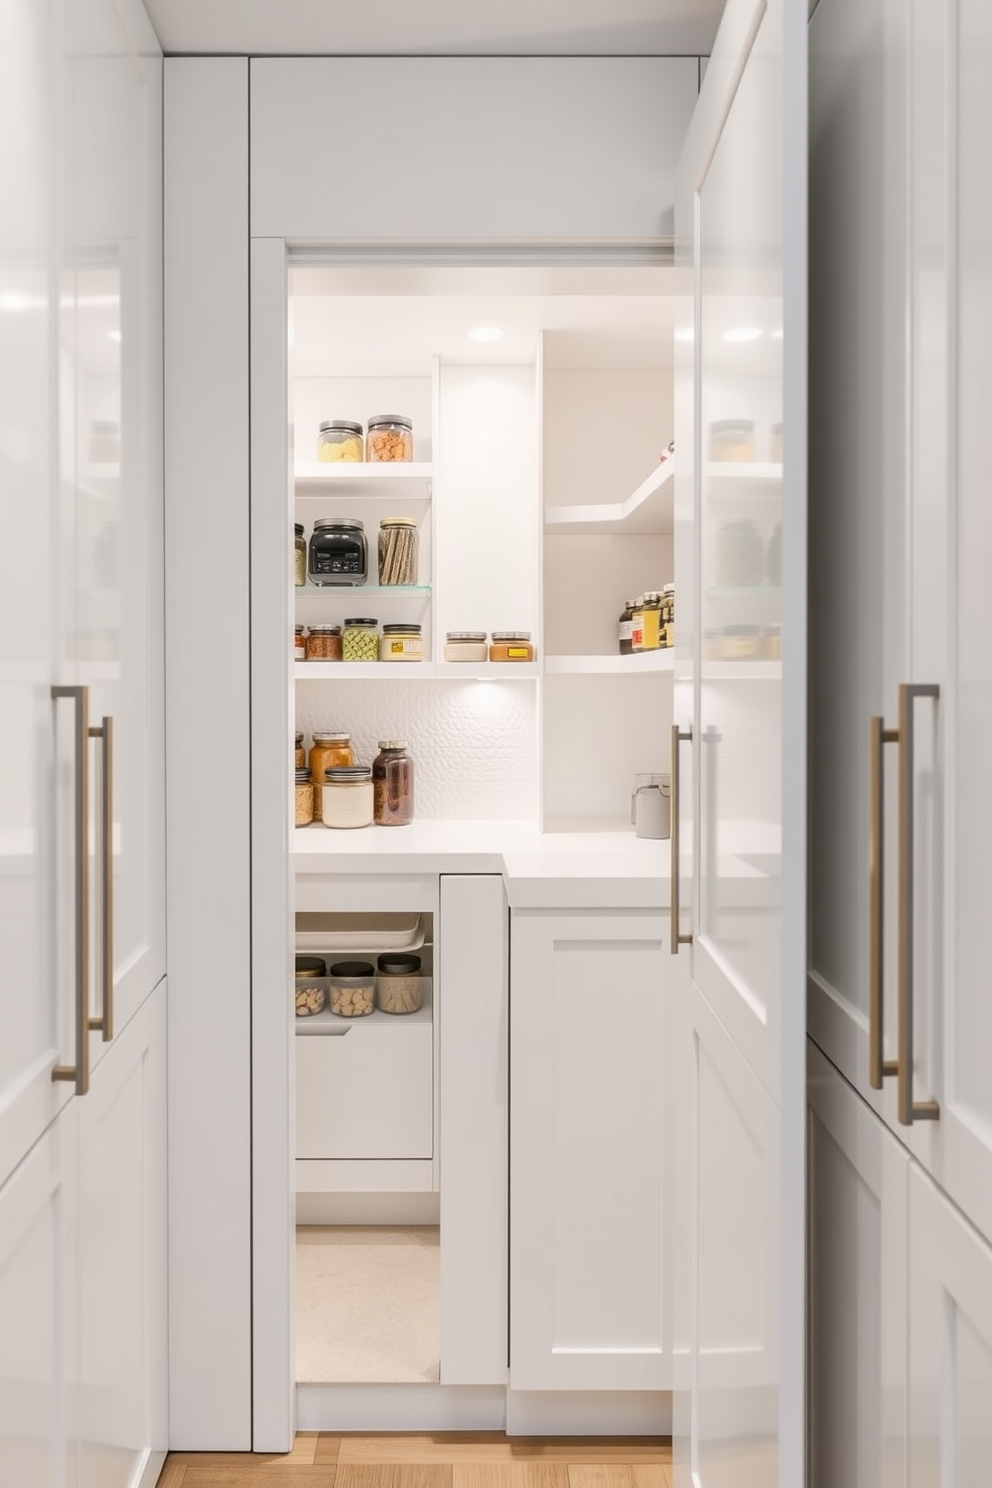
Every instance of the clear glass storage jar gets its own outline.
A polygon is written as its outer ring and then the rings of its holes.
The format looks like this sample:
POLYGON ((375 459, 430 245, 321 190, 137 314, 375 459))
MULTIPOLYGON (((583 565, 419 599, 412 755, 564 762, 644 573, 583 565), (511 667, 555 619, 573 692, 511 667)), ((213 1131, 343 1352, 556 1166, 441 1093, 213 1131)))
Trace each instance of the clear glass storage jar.
POLYGON ((423 980, 421 976, 421 959, 417 954, 395 953, 382 953, 377 960, 376 991, 376 1002, 381 1011, 391 1014, 408 1014, 419 1010, 423 1002, 423 980))
POLYGON ((418 624, 388 624, 383 626, 381 639, 379 645, 379 660, 385 662, 421 662, 423 658, 422 626, 418 624))
POLYGON ((345 961, 331 964, 329 971, 329 1006, 332 1013, 341 1017, 355 1017, 366 1016, 374 1012, 375 996, 375 969, 371 962, 360 961, 345 961))
POLYGON ((368 419, 366 443, 366 459, 371 462, 411 462, 413 458, 413 420, 403 415, 383 414, 368 419))
POLYGON ((415 518, 399 516, 381 519, 378 541, 378 573, 380 586, 417 585, 419 573, 419 532, 415 518))
POLYGON ((378 620, 374 618, 359 618, 345 618, 342 641, 343 651, 343 661, 348 662, 376 662, 379 656, 379 641, 378 620))
POLYGON ((310 774, 314 789, 314 820, 323 820, 322 809, 322 796, 325 772, 329 768, 339 766, 352 766, 354 759, 349 734, 342 732, 314 732, 309 760, 310 774))
POLYGON ((307 759, 306 752, 303 746, 304 734, 301 732, 295 732, 294 769, 302 769, 307 767, 307 759))
POLYGON ((295 827, 310 825, 314 818, 314 789, 308 770, 304 767, 295 769, 295 827))
POLYGON ((496 662, 514 661, 527 662, 534 661, 535 651, 529 632, 492 632, 492 643, 489 648, 489 660, 496 662))
POLYGON ((380 740, 379 745, 380 752, 372 764, 372 778, 374 789, 374 820, 376 825, 406 825, 414 819, 414 765, 408 753, 406 741, 380 740))
POLYGON ((711 422, 709 426, 709 459, 714 462, 740 462, 753 461, 755 456, 755 426, 753 421, 742 419, 729 419, 711 422))
POLYGON ((454 662, 486 662, 488 655, 487 632, 447 632, 443 659, 454 662))
POLYGON ((327 973, 326 963, 322 957, 297 955, 295 965, 295 995, 296 1017, 314 1016, 324 1010, 327 998, 327 988, 321 984, 327 973))
POLYGON ((305 647, 305 660, 310 661, 342 661, 342 631, 340 626, 332 625, 312 625, 306 638, 305 647))
POLYGON ((294 630, 294 661, 303 661, 306 657, 306 645, 304 637, 304 625, 295 625, 294 630))
POLYGON ((305 537, 303 524, 295 523, 294 528, 294 582, 296 587, 303 587, 306 583, 307 557, 307 545, 305 537))
POLYGON ((372 771, 370 766, 331 767, 325 770, 322 791, 322 819, 326 827, 337 829, 356 829, 371 825, 373 820, 373 792, 372 771))
POLYGON ((366 583, 368 574, 368 551, 363 520, 348 518, 319 518, 314 523, 309 545, 308 574, 314 585, 319 587, 356 586, 366 583))
POLYGON ((320 422, 317 445, 317 456, 319 462, 362 462, 364 453, 363 432, 363 424, 344 420, 333 420, 320 422))

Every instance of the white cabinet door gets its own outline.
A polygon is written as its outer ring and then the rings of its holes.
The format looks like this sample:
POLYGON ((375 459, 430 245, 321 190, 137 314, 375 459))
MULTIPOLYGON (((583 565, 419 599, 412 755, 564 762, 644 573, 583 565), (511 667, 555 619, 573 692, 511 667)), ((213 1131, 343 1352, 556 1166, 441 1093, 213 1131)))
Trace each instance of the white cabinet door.
POLYGON ((73 1183, 73 1106, 50 1127, 15 1174, 0 1189, 0 1483, 16 1488, 50 1488, 56 1484, 76 1488, 76 1455, 71 1447, 76 1422, 72 1384, 71 1282, 73 1183))
POLYGON ((910 1488, 985 1488, 992 1478, 992 1250, 915 1163, 910 1176, 910 1314, 909 1477, 910 1488))
POLYGON ((515 1390, 661 1390, 670 1388, 670 1356, 663 1302, 663 970, 668 916, 650 911, 550 913, 520 910, 512 914, 510 988, 510 1386, 515 1390))
MULTIPOLYGON (((695 1239, 695 1323, 692 1330, 688 1459, 701 1487, 754 1480, 794 1488, 804 1473, 804 1177, 806 916, 806 7, 791 0, 728 0, 680 163, 676 204, 676 254, 694 287, 694 324, 678 327, 693 355, 677 369, 677 588, 688 566, 693 607, 678 663, 675 723, 690 737, 678 752, 692 761, 691 845, 692 901, 677 925, 699 1003, 693 1013, 701 1141, 695 1175, 701 1227, 695 1239), (763 1239, 760 1250, 719 1215, 738 1201, 741 1166, 751 1172, 763 1239), (746 1340, 726 1377, 717 1364, 738 1335, 746 1340), (735 1324, 735 1297, 757 1311, 735 1324)), ((681 805, 673 772, 673 817, 681 805)))
POLYGON ((906 1414, 909 1328, 907 1310, 910 1159, 905 1149, 810 1041, 808 1134, 809 1276, 808 1386, 809 1396, 809 1488, 906 1488, 906 1414))
POLYGON ((76 1238, 79 1477, 81 1488, 133 1488, 153 1457, 161 1464, 168 1442, 167 1397, 167 1279, 166 988, 162 985, 118 1036, 94 1073, 90 1094, 76 1105, 78 1126, 78 1213, 76 1238))

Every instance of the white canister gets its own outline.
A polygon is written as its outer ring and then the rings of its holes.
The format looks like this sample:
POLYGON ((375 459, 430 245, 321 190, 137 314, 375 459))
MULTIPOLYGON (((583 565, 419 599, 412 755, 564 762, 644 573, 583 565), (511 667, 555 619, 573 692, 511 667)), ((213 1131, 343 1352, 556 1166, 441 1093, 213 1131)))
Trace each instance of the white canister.
POLYGON ((649 839, 666 839, 670 837, 671 827, 670 774, 636 774, 634 787, 631 797, 631 821, 637 837, 649 839))
POLYGON ((322 819, 325 826, 337 829, 351 829, 372 825, 374 806, 374 792, 370 766, 339 766, 326 768, 322 792, 322 819))

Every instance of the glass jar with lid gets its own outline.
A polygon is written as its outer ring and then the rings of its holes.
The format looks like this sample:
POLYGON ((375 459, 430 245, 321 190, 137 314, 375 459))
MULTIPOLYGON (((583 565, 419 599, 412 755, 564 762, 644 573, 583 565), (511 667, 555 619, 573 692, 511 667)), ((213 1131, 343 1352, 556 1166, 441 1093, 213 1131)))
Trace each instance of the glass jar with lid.
POLYGON ((307 769, 303 767, 295 770, 295 826, 299 827, 311 824, 314 818, 314 789, 307 769))
POLYGON ((633 613, 635 604, 635 600, 627 600, 618 620, 618 649, 620 655, 631 655, 633 648, 632 643, 633 613))
POLYGON ((295 736, 294 765, 295 770, 307 768, 307 759, 306 752, 303 746, 304 734, 296 731, 295 736))
POLYGON ((489 653, 489 660, 496 662, 529 662, 535 659, 535 651, 529 632, 517 631, 519 632, 493 632, 489 653))
POLYGON ((411 462, 413 458, 413 420, 403 415, 381 414, 368 419, 366 443, 366 460, 370 462, 411 462))
POLYGON ((304 636, 304 626, 301 624, 294 626, 294 661, 302 661, 306 659, 306 646, 304 636))
POLYGON ((488 655, 487 632, 469 632, 454 631, 447 632, 444 653, 444 660, 454 662, 486 662, 488 655))
POLYGON ((661 604, 661 624, 660 643, 662 647, 669 648, 674 647, 674 598, 675 588, 674 584, 666 584, 663 589, 661 604))
POLYGON ((379 655, 379 635, 377 618, 345 618, 342 640, 342 653, 344 662, 377 662, 379 655))
POLYGON ((412 822, 414 811, 414 768, 406 740, 379 740, 380 751, 372 765, 372 777, 374 792, 374 820, 376 825, 404 825, 412 822))
POLYGON ((363 428, 361 423, 344 420, 333 420, 320 422, 317 446, 318 462, 362 462, 364 453, 363 428))
POLYGON ((307 661, 342 661, 342 631, 339 625, 312 625, 306 637, 305 656, 307 661))
POLYGON ((369 766, 354 765, 331 767, 325 771, 322 790, 322 819, 326 827, 337 829, 357 829, 373 824, 373 794, 372 771, 369 766))
POLYGON ((368 551, 363 521, 352 518, 320 518, 315 521, 309 544, 308 574, 313 583, 319 587, 363 585, 368 579, 368 551))
POLYGON ((636 653, 659 649, 661 642, 661 603, 662 597, 660 591, 647 591, 643 597, 634 608, 632 619, 632 652, 636 653))
POLYGON ((709 426, 709 459, 714 462, 744 462, 753 461, 755 456, 755 426, 753 421, 745 419, 728 419, 711 422, 709 426))
POLYGON ((303 587, 306 583, 307 557, 307 545, 304 534, 304 524, 294 523, 294 582, 296 587, 303 587))
POLYGON ((422 626, 418 624, 407 624, 387 624, 382 627, 382 635, 379 645, 379 660, 385 662, 421 662, 423 658, 422 626))
POLYGON ((350 734, 342 732, 315 732, 309 758, 310 774, 314 789, 314 815, 317 820, 322 820, 322 793, 326 769, 330 767, 351 766, 354 762, 350 734))
POLYGON ((416 518, 399 516, 381 519, 378 543, 378 573, 380 586, 417 585, 419 573, 419 535, 416 518))

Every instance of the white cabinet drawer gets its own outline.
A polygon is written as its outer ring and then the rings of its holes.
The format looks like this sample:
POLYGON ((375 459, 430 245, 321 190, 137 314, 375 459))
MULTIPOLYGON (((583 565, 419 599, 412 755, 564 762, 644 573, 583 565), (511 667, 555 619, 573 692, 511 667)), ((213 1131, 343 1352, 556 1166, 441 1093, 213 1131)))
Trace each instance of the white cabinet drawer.
POLYGON ((430 1021, 411 1022, 402 1018, 381 1021, 386 1015, 376 1013, 369 1019, 341 1020, 341 1032, 297 1037, 296 1156, 305 1159, 430 1159, 433 1154, 433 1029, 430 1021))

